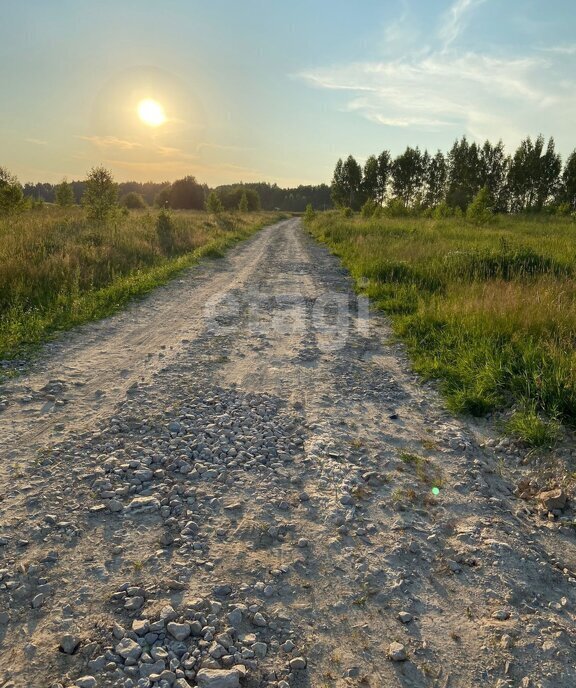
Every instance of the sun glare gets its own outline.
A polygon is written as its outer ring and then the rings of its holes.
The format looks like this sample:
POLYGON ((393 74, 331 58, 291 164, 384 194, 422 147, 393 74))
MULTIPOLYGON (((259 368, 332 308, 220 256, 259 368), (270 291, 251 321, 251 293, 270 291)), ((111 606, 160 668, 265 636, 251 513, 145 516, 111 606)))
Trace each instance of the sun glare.
POLYGON ((137 108, 138 115, 141 121, 147 125, 153 127, 157 127, 165 123, 166 117, 162 105, 153 99, 145 99, 140 101, 137 108))

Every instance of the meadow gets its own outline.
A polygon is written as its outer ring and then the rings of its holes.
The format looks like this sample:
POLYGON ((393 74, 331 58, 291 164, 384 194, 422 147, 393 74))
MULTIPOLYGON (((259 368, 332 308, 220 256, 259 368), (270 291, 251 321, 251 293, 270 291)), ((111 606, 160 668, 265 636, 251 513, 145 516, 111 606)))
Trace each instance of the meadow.
POLYGON ((364 219, 358 216, 346 217, 337 211, 312 215, 306 222, 313 236, 326 244, 339 256, 356 281, 357 288, 390 316, 396 334, 406 343, 416 371, 426 378, 439 380, 450 410, 481 416, 496 410, 510 410, 506 429, 532 446, 552 445, 562 424, 576 428, 576 223, 573 218, 541 215, 499 215, 484 224, 474 224, 463 218, 387 217, 364 219))
POLYGON ((45 205, 40 208, 0 218, 0 360, 24 356, 55 333, 85 322, 110 315, 136 297, 147 293, 204 257, 218 257, 227 248, 275 220, 279 214, 267 213, 224 213, 216 215, 198 211, 176 211, 169 214, 150 211, 117 212, 103 222, 88 219, 80 207, 67 208, 45 205))

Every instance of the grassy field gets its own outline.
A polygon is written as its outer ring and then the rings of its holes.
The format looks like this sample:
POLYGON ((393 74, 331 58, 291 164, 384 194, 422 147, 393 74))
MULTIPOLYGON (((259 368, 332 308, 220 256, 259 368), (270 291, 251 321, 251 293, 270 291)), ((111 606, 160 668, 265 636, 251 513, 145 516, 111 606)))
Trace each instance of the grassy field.
POLYGON ((425 377, 439 379, 451 410, 480 415, 498 409, 512 409, 507 430, 534 446, 551 445, 561 423, 576 427, 576 223, 573 219, 544 216, 523 217, 497 216, 489 224, 477 226, 460 219, 393 218, 365 220, 332 212, 317 215, 307 223, 312 234, 331 248, 353 275, 360 290, 391 317, 396 333, 407 343, 416 370, 425 377))
POLYGON ((158 211, 133 211, 127 216, 121 214, 105 223, 89 222, 81 208, 63 209, 47 206, 18 215, 0 219, 0 359, 20 358, 55 332, 114 313, 134 297, 145 294, 203 257, 220 256, 225 249, 278 218, 278 214, 264 213, 228 214, 216 217, 203 212, 185 211, 175 212, 158 228, 158 211))

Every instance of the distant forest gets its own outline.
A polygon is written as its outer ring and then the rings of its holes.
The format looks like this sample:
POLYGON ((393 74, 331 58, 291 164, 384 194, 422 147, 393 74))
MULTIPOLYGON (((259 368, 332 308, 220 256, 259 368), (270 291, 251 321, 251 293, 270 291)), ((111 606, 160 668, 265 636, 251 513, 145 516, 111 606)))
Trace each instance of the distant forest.
POLYGON ((576 211, 576 149, 563 164, 552 137, 547 143, 541 135, 534 140, 529 137, 523 140, 513 155, 507 155, 502 141, 494 144, 487 141, 482 145, 471 143, 464 137, 456 142, 447 154, 440 151, 434 154, 410 147, 394 159, 388 150, 368 158, 362 167, 351 154, 346 160, 338 159, 331 186, 333 200, 336 206, 359 210, 366 205, 365 211, 385 205, 420 210, 439 208, 466 211, 480 191, 493 212, 539 212, 545 210, 568 213, 576 211))
MULTIPOLYGON (((330 187, 325 184, 314 186, 300 186, 293 188, 281 188, 275 184, 265 183, 243 183, 220 186, 212 189, 193 180, 197 193, 188 194, 184 205, 179 201, 183 194, 174 193, 185 185, 184 182, 192 183, 192 176, 171 184, 167 182, 122 182, 118 183, 118 193, 121 201, 130 194, 138 194, 148 206, 161 206, 203 208, 205 200, 211 190, 215 190, 226 208, 238 208, 238 200, 245 190, 252 210, 258 207, 264 210, 277 210, 303 213, 309 203, 316 210, 325 210, 333 207, 330 187)), ((59 184, 41 183, 34 184, 26 183, 23 187, 24 196, 31 199, 52 203, 56 202, 56 191, 59 184)), ((80 203, 85 189, 85 181, 70 181, 76 204, 80 203)))

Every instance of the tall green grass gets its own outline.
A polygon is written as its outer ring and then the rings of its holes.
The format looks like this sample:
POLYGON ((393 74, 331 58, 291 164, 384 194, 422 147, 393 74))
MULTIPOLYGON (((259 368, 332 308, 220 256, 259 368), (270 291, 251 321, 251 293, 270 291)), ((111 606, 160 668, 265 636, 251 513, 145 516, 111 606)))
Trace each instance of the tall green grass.
POLYGON ((501 216, 484 226, 471 225, 462 219, 395 218, 377 219, 344 218, 339 213, 323 213, 307 222, 312 234, 331 248, 353 275, 358 286, 379 307, 390 314, 396 332, 407 344, 417 371, 426 377, 440 380, 448 404, 454 411, 482 415, 496 409, 513 408, 517 410, 509 429, 532 444, 547 444, 559 420, 576 428, 576 223, 570 218, 501 216))
POLYGON ((102 224, 87 220, 80 208, 64 209, 48 207, 0 219, 0 359, 19 358, 57 331, 67 329, 84 322, 110 315, 135 297, 145 294, 203 257, 218 257, 230 246, 278 218, 276 214, 254 213, 216 216, 201 212, 185 211, 173 213, 163 234, 157 227, 157 213, 139 212, 117 216, 102 224))

